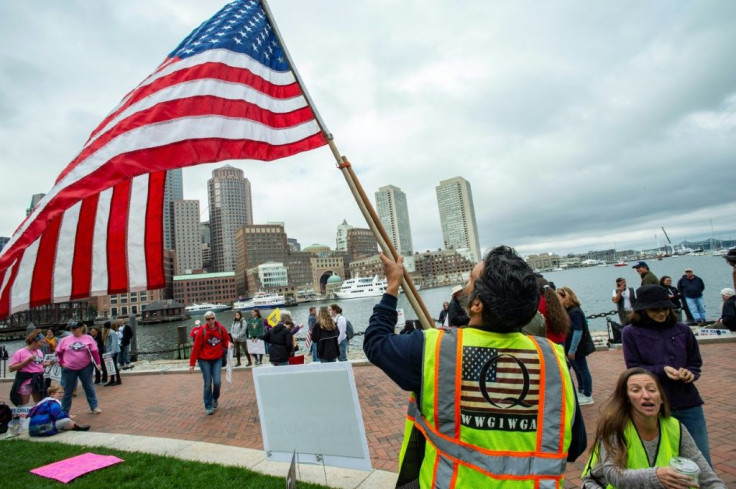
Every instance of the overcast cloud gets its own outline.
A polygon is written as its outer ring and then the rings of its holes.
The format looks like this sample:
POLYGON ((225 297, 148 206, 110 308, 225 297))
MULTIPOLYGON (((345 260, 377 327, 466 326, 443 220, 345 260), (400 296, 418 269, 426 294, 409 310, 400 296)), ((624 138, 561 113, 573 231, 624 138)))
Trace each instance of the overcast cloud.
MULTIPOLYGON (((414 246, 419 252, 443 246, 434 187, 442 180, 460 175, 471 182, 482 247, 508 243, 526 253, 549 251, 564 252, 603 248, 654 247, 664 225, 673 241, 711 236, 711 221, 717 238, 735 239, 736 73, 733 50, 736 45, 736 1, 583 2, 418 1, 270 0, 270 6, 294 60, 319 111, 371 198, 380 185, 395 184, 407 194, 414 246)), ((56 177, 80 149, 90 132, 129 90, 141 82, 186 35, 225 4, 214 0, 103 0, 71 1, 0 2, 0 235, 9 237, 24 217, 32 194, 49 191, 56 177)), ((284 221, 288 235, 307 245, 320 242, 334 247, 336 227, 344 219, 357 227, 367 227, 327 147, 272 163, 241 161, 229 163, 243 169, 253 188, 255 222, 284 221)), ((206 181, 221 163, 184 169, 184 196, 206 202, 206 181)))

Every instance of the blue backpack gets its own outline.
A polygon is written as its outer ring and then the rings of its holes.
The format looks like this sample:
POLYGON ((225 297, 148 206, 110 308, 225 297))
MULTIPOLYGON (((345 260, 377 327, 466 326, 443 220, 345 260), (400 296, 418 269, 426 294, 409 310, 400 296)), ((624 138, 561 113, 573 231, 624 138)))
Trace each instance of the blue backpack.
POLYGON ((350 321, 346 319, 346 333, 348 340, 352 340, 355 335, 354 329, 350 321))

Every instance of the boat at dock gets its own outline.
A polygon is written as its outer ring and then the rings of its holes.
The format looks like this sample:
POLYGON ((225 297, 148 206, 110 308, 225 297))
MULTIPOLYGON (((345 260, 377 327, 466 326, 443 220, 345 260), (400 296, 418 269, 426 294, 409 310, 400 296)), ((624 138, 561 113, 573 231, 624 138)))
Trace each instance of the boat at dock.
POLYGON ((385 279, 379 279, 377 275, 372 278, 366 277, 357 277, 349 279, 343 282, 339 290, 335 292, 335 296, 340 299, 346 299, 381 296, 386 290, 387 284, 385 279))
POLYGON ((252 299, 241 301, 237 301, 233 303, 233 310, 245 311, 255 309, 272 309, 276 307, 283 307, 286 303, 285 296, 274 293, 260 292, 255 294, 252 299))
POLYGON ((185 308, 186 312, 191 315, 202 315, 209 311, 215 312, 220 312, 232 309, 232 307, 228 305, 224 304, 215 304, 209 303, 197 304, 195 303, 185 308))

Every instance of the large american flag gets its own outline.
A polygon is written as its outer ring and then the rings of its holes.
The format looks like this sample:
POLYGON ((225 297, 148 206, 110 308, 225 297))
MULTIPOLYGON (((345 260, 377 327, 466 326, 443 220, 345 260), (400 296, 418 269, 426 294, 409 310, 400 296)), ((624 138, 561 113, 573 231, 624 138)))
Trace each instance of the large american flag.
POLYGON ((288 62, 278 38, 259 0, 236 1, 229 4, 191 33, 152 74, 126 96, 95 129, 77 157, 60 173, 55 185, 19 227, 0 255, 0 318, 24 309, 50 303, 129 291, 164 287, 162 211, 166 170, 205 163, 236 159, 275 160, 327 144, 325 137, 288 62))
POLYGON ((500 349, 476 347, 463 347, 461 400, 461 412, 481 412, 503 414, 535 414, 538 408, 539 396, 540 363, 537 350, 515 349, 500 349), (514 401, 521 398, 524 385, 524 374, 516 359, 525 366, 531 387, 523 400, 524 404, 514 404, 514 401), (485 373, 485 383, 486 391, 493 404, 483 397, 481 377, 485 373), (488 365, 484 373, 484 365, 488 365))

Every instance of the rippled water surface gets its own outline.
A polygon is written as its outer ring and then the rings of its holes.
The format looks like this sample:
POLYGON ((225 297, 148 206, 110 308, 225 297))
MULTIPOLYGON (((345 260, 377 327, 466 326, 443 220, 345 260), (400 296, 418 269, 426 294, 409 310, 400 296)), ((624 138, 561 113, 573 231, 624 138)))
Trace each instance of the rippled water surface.
MULTIPOLYGON (((630 286, 636 287, 641 283, 638 275, 631 267, 632 263, 625 267, 592 267, 544 273, 545 277, 557 286, 567 286, 574 290, 581 301, 583 311, 588 315, 616 310, 611 300, 616 277, 625 277, 630 286)), ((732 287, 731 270, 722 257, 708 256, 679 256, 656 261, 648 261, 651 270, 659 277, 670 275, 674 285, 683 274, 685 268, 692 268, 695 274, 703 279, 706 285, 705 296, 706 311, 708 319, 717 319, 720 315, 720 290, 725 287, 732 287)), ((173 349, 177 341, 177 327, 183 325, 189 331, 197 318, 201 320, 203 316, 192 316, 188 321, 138 326, 138 352, 151 352, 173 349)), ((343 313, 351 322, 357 332, 363 332, 367 326, 373 307, 380 298, 364 298, 337 301, 343 309, 343 313)), ((449 300, 451 286, 439 288, 420 290, 419 293, 431 314, 437 318, 444 301, 449 300)), ((309 303, 287 308, 291 313, 296 323, 306 323, 310 306, 326 306, 335 301, 309 303)), ((407 318, 417 318, 403 294, 399 299, 399 307, 403 309, 407 318)), ((217 313, 218 320, 229 329, 233 316, 233 311, 217 313)), ((591 330, 606 330, 605 319, 593 319, 589 322, 591 330)), ((172 358, 173 352, 141 355, 142 359, 172 358)), ((5 342, 10 352, 22 346, 22 342, 5 342)), ((357 335, 351 343, 351 348, 361 348, 362 337, 357 335)))

